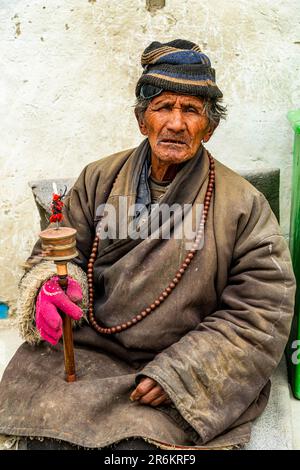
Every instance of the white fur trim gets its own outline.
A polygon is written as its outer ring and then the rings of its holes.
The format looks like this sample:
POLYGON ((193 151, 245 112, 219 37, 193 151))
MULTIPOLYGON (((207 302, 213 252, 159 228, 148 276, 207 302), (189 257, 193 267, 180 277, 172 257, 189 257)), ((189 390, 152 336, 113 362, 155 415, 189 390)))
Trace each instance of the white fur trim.
MULTIPOLYGON (((37 344, 41 341, 41 337, 35 326, 35 308, 36 298, 39 291, 44 282, 51 278, 52 276, 57 274, 55 264, 51 261, 43 261, 30 269, 22 278, 19 287, 19 296, 17 304, 17 315, 20 333, 23 339, 30 344, 37 344)), ((84 317, 79 321, 73 323, 76 325, 80 325, 85 318, 86 321, 86 314, 88 307, 88 286, 86 273, 78 266, 73 263, 68 263, 68 275, 77 281, 81 286, 83 294, 83 301, 79 306, 81 307, 84 313, 84 317)))

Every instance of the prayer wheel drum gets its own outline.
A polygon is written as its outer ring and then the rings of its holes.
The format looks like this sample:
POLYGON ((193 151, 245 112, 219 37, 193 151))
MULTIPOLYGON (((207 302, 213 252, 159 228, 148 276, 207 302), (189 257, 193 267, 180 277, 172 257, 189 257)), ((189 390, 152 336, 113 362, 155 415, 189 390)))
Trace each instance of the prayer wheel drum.
POLYGON ((54 228, 50 228, 43 231, 39 234, 42 242, 42 250, 52 250, 48 256, 43 259, 49 260, 56 261, 67 261, 75 258, 78 254, 76 247, 76 230, 72 228, 68 227, 61 227, 58 229, 54 228))

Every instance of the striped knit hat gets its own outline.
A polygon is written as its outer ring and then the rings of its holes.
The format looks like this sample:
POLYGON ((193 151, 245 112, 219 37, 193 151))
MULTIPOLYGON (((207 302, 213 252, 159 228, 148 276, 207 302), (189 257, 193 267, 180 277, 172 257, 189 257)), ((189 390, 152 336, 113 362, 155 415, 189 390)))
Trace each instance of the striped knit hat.
POLYGON ((210 60, 207 55, 201 52, 200 47, 194 43, 186 40, 178 39, 166 43, 152 42, 144 51, 141 58, 141 63, 144 70, 142 75, 138 81, 135 92, 137 97, 141 96, 146 98, 150 98, 157 95, 163 91, 171 91, 183 94, 215 98, 224 96, 215 83, 215 71, 211 66, 210 60))

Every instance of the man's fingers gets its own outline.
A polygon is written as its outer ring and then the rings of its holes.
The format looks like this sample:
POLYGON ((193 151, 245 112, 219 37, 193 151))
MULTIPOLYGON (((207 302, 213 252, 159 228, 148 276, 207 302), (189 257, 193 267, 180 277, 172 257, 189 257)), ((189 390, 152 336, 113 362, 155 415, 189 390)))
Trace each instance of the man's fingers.
POLYGON ((158 384, 157 383, 156 381, 148 377, 142 379, 136 388, 132 393, 130 397, 131 400, 137 400, 141 397, 147 393, 154 387, 158 384))
POLYGON ((132 393, 130 399, 134 401, 135 400, 142 404, 154 406, 157 406, 164 403, 167 404, 172 402, 169 397, 162 387, 153 379, 147 377, 142 379, 140 383, 132 393))
POLYGON ((160 385, 157 385, 147 393, 142 396, 139 401, 142 404, 150 404, 154 401, 161 397, 166 395, 160 385))
POLYGON ((163 394, 163 395, 159 397, 155 400, 150 403, 151 406, 157 406, 163 404, 170 404, 171 402, 171 401, 166 393, 163 394))

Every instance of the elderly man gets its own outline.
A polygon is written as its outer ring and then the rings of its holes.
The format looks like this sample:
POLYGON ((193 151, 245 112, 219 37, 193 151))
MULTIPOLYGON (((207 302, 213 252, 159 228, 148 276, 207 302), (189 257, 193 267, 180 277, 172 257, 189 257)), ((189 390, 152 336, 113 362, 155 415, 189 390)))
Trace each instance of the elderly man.
MULTIPOLYGON (((64 211, 65 225, 77 228, 78 257, 70 265, 70 280, 67 295, 61 291, 51 262, 44 260, 30 269, 21 281, 19 311, 22 334, 26 341, 17 352, 5 372, 0 390, 0 431, 8 435, 50 438, 89 448, 101 448, 128 439, 140 438, 147 445, 169 448, 229 448, 241 445, 250 439, 250 422, 261 414, 267 403, 270 387, 269 378, 281 359, 288 336, 292 317, 295 285, 288 250, 275 217, 263 195, 241 177, 214 159, 203 146, 211 136, 226 112, 220 103, 221 96, 209 59, 196 44, 182 39, 162 44, 154 41, 142 54, 143 73, 136 86, 137 103, 135 111, 141 133, 147 138, 136 148, 124 151, 87 165, 66 198, 64 211), (77 321, 87 308, 87 320, 74 328, 78 381, 68 385, 63 378, 63 358, 60 341, 62 330, 58 307, 77 321), (115 209, 117 230, 123 222, 135 222, 140 237, 113 235, 104 208, 109 206, 115 209), (162 204, 191 208, 178 223, 174 214, 161 219, 157 215, 162 204), (191 244, 184 232, 182 238, 174 235, 183 224, 186 216, 196 230, 191 244), (154 237, 148 222, 153 213, 156 218, 158 235, 154 237), (122 198, 135 207, 132 215, 122 206, 122 198), (163 228, 168 222, 171 236, 165 238, 163 228), (197 221, 197 206, 203 209, 197 221)), ((38 241, 31 256, 38 256, 42 250, 38 241)))

